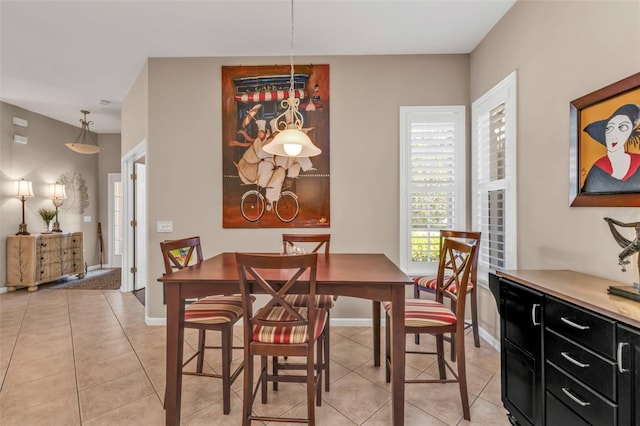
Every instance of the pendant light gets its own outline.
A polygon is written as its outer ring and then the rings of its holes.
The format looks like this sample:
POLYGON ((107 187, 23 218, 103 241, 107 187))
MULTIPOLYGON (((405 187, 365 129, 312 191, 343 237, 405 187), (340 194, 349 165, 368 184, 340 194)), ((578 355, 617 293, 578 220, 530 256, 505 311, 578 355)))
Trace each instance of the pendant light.
POLYGON ((294 40, 294 9, 293 0, 291 0, 291 43, 290 66, 290 87, 288 93, 288 98, 281 101, 281 106, 286 110, 275 119, 278 124, 278 132, 271 142, 263 146, 264 151, 271 154, 286 157, 309 157, 318 155, 322 152, 318 147, 314 145, 303 129, 303 117, 299 110, 299 106, 300 100, 295 97, 294 86, 294 67, 293 62, 294 40))
POLYGON ((64 144, 75 152, 82 154, 95 154, 101 152, 102 148, 97 143, 95 136, 90 132, 89 125, 94 123, 91 121, 87 121, 86 117, 90 112, 86 110, 79 111, 85 116, 80 120, 82 127, 80 133, 74 142, 64 144))

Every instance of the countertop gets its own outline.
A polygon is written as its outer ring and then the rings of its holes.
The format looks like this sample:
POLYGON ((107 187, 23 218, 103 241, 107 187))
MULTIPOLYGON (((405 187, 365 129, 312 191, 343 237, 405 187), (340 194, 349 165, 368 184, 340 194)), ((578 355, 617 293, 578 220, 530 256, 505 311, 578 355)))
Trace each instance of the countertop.
POLYGON ((628 286, 632 284, 609 280, 591 275, 568 270, 497 270, 497 275, 531 288, 553 296, 640 329, 640 302, 614 295, 608 294, 607 289, 611 286, 628 286))

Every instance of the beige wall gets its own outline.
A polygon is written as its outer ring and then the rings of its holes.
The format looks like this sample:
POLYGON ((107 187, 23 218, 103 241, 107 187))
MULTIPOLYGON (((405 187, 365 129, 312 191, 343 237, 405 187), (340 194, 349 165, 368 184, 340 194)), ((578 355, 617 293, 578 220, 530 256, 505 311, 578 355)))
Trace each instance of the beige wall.
POLYGON ((126 156, 127 153, 141 142, 147 139, 149 114, 148 105, 149 94, 148 81, 148 62, 146 62, 123 101, 121 111, 121 127, 122 143, 121 150, 122 156, 126 156))
MULTIPOLYGON (((21 203, 18 198, 11 196, 14 180, 24 178, 33 182, 34 197, 26 200, 25 207, 25 219, 30 233, 40 233, 43 229, 43 222, 37 212, 40 207, 53 208, 52 202, 47 196, 47 185, 56 182, 63 173, 70 172, 80 172, 87 187, 89 198, 89 206, 82 215, 67 210, 73 194, 73 188, 66 187, 68 199, 60 208, 59 219, 63 232, 82 231, 84 235, 85 260, 89 266, 98 264, 97 224, 101 219, 100 207, 101 203, 98 180, 98 169, 99 155, 81 155, 70 150, 63 144, 75 140, 80 130, 79 128, 6 103, 0 103, 0 119, 1 125, 0 136, 1 200, 0 207, 0 256, 2 268, 0 272, 0 284, 5 285, 6 236, 15 234, 21 221, 21 203), (13 116, 28 120, 28 128, 19 127, 12 124, 13 116), (27 136, 29 142, 25 145, 12 142, 15 133, 27 136), (84 222, 83 216, 91 216, 91 222, 84 222)), ((107 154, 113 152, 119 159, 120 139, 117 135, 99 139, 107 154)), ((106 169, 111 170, 110 162, 105 158, 103 163, 106 169)))
MULTIPOLYGON (((358 251, 384 253, 394 262, 398 263, 398 161, 398 125, 399 107, 403 105, 467 105, 469 89, 469 55, 416 56, 296 57, 296 63, 326 63, 330 65, 331 93, 331 216, 332 250, 338 252, 358 251)), ((163 271, 159 247, 160 240, 197 235, 202 237, 206 257, 222 251, 263 250, 279 250, 281 229, 222 229, 221 122, 221 65, 256 65, 288 63, 288 58, 265 58, 212 58, 152 59, 148 61, 149 124, 147 166, 149 229, 149 282, 147 299, 150 317, 165 317, 161 286, 154 281, 163 271), (160 234, 155 232, 156 220, 173 220, 174 233, 160 234), (192 185, 184 185, 185 179, 191 180, 192 185)), ((340 297, 332 318, 370 318, 370 302, 340 297)), ((123 141, 128 138, 123 124, 123 141)))
MULTIPOLYGON (((569 207, 569 105, 570 101, 640 71, 640 1, 525 1, 519 0, 471 54, 471 100, 475 100, 512 71, 517 69, 518 127, 517 131, 518 227, 518 267, 525 269, 545 268, 552 269, 570 269, 625 282, 632 282, 632 272, 622 273, 617 265, 619 246, 615 243, 603 218, 609 216, 625 221, 640 221, 640 208, 587 208, 569 207)), ((495 308, 486 292, 481 292, 480 299, 482 307, 481 325, 497 336, 495 308)))

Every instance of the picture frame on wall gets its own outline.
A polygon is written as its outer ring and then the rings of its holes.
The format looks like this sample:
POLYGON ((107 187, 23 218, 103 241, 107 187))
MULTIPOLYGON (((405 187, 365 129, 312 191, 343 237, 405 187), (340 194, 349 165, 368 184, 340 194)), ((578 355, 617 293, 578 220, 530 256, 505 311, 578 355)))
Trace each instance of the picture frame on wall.
POLYGON ((640 72, 631 76, 574 100, 570 104, 570 206, 609 207, 640 207, 640 72))
POLYGON ((222 66, 222 125, 223 228, 330 228, 330 164, 329 123, 330 111, 329 64, 297 64, 292 74, 291 65, 239 66, 222 66), (302 117, 302 130, 321 151, 319 155, 311 157, 284 157, 268 154, 264 149, 293 118, 286 114, 286 101, 291 96, 299 100, 299 111, 302 117), (289 91, 293 78, 293 93, 289 91))

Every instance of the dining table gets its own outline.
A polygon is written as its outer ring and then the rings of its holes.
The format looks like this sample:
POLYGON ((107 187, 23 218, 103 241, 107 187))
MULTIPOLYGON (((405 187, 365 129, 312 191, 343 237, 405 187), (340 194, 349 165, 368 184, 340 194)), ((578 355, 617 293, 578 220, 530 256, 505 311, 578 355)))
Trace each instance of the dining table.
MULTIPOLYGON (((316 275, 317 293, 366 299, 372 300, 373 328, 373 364, 380 367, 380 341, 381 301, 391 301, 393 305, 391 316, 391 384, 393 426, 404 425, 404 392, 406 343, 404 329, 405 288, 414 282, 384 254, 370 253, 332 253, 318 257, 316 275)), ((238 294, 240 290, 237 266, 234 252, 224 252, 207 259, 200 263, 162 276, 157 280, 164 283, 167 308, 166 331, 166 390, 165 397, 166 425, 180 425, 181 404, 185 300, 208 296, 238 294)), ((308 285, 302 277, 290 292, 308 292, 308 285)), ((252 287, 252 292, 260 293, 259 286, 252 287)))

